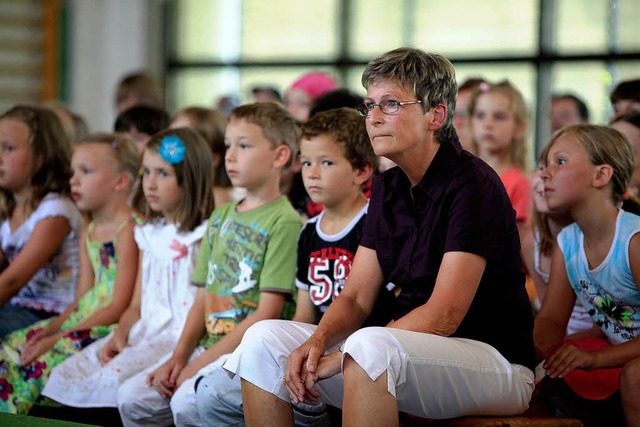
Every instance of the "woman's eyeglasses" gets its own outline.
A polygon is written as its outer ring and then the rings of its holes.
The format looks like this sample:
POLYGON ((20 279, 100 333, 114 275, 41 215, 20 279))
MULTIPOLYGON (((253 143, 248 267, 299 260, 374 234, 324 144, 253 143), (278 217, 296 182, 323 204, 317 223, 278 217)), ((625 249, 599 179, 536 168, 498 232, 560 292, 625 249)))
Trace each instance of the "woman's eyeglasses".
POLYGON ((368 102, 358 105, 357 110, 361 116, 366 117, 371 113, 377 105, 383 113, 388 115, 395 114, 402 106, 416 104, 421 104, 422 100, 410 101, 382 100, 380 103, 368 102))

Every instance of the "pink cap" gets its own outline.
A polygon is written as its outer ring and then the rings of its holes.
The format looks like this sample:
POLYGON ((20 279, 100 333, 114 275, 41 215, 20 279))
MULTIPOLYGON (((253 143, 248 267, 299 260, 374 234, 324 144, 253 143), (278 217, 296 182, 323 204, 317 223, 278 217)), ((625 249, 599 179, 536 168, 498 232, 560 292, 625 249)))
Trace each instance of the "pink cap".
POLYGON ((315 99, 326 93, 333 91, 337 86, 335 80, 327 74, 320 72, 312 72, 305 74, 296 80, 291 86, 292 90, 294 88, 299 89, 305 92, 313 99, 315 99))

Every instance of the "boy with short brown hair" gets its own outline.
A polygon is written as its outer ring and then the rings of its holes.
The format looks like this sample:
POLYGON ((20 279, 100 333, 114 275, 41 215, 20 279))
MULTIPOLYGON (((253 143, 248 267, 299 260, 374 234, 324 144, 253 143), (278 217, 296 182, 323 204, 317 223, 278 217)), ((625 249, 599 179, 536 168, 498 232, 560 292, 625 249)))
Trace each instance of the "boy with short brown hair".
MULTIPOLYGON (((308 221, 301 231, 298 240, 298 259, 296 278, 298 292, 296 313, 293 321, 317 324, 331 303, 342 291, 360 240, 369 200, 363 195, 363 187, 371 178, 377 163, 377 158, 372 149, 362 118, 354 109, 342 108, 318 113, 302 126, 302 137, 300 145, 303 182, 306 189, 314 203, 322 204, 324 208, 322 212, 308 221)), ((206 376, 198 383, 196 394, 200 420, 206 425, 240 425, 243 421, 242 399, 240 391, 240 377, 230 378, 224 369, 217 369, 206 376)), ((324 425, 329 422, 324 404, 314 405, 304 403, 296 406, 295 418, 298 425, 324 425)), ((392 293, 388 290, 383 292, 365 325, 385 325, 391 318, 384 314, 392 311, 382 308, 391 301, 392 293)))

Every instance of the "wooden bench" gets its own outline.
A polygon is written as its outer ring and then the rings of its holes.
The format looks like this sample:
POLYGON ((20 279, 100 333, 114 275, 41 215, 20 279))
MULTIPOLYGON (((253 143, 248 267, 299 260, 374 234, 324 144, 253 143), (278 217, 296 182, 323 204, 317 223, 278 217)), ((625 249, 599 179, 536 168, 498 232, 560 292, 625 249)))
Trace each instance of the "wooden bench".
POLYGON ((527 427, 531 426, 548 427, 585 427, 581 421, 574 419, 550 417, 529 417, 525 416, 503 417, 467 417, 445 420, 429 420, 400 413, 400 425, 403 427, 527 427))
POLYGON ((535 392, 529 407, 522 415, 518 416, 499 417, 491 416, 474 416, 443 420, 430 420, 400 412, 400 426, 405 427, 512 427, 532 427, 536 426, 545 427, 584 427, 584 425, 580 420, 568 418, 553 417, 545 401, 535 392))

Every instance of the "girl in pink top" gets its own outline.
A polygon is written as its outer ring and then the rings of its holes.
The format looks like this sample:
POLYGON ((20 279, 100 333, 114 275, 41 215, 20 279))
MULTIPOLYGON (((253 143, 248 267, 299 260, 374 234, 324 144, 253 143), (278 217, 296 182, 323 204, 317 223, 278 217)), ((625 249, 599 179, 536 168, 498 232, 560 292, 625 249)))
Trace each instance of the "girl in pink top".
POLYGON ((492 167, 499 175, 506 189, 516 214, 516 219, 521 238, 530 218, 532 197, 530 184, 526 175, 527 163, 527 147, 526 143, 527 127, 527 111, 524 99, 521 93, 507 80, 496 84, 482 83, 472 97, 469 109, 471 120, 471 130, 473 143, 478 156, 492 167))

